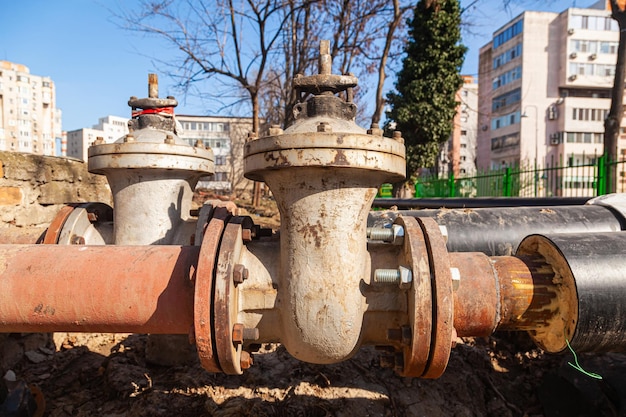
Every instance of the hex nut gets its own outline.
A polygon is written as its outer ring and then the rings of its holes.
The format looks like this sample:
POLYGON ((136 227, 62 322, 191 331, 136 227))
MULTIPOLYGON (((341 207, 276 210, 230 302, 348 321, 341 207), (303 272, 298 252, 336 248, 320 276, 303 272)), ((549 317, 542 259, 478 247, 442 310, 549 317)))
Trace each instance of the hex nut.
POLYGON ((320 122, 317 127, 317 131, 319 132, 332 133, 332 128, 328 122, 320 122))
POLYGON ((252 355, 251 355, 246 351, 242 351, 240 357, 240 365, 241 369, 245 370, 250 368, 253 364, 254 363, 252 355))
POLYGON ((392 226, 393 236, 392 241, 391 243, 395 245, 399 245, 403 244, 405 232, 403 226, 397 224, 393 224, 392 226))
POLYGON ((279 126, 281 125, 271 125, 269 129, 269 135, 271 136, 275 136, 282 135, 283 133, 283 129, 279 126))
POLYGON ((248 270, 244 265, 240 264, 236 264, 233 268, 233 282, 236 284, 241 284, 247 279, 249 275, 249 271, 248 270))
POLYGON ((411 269, 401 266, 399 266, 398 270, 400 274, 400 276, 399 285, 400 289, 407 289, 411 288, 411 286, 413 278, 411 269))
POLYGON ((458 289, 460 284, 461 276, 460 272, 458 268, 452 267, 450 270, 452 281, 453 290, 457 290, 458 289))
POLYGON ((244 325, 240 323, 236 323, 233 325, 232 336, 232 342, 235 344, 242 344, 244 339, 244 325))

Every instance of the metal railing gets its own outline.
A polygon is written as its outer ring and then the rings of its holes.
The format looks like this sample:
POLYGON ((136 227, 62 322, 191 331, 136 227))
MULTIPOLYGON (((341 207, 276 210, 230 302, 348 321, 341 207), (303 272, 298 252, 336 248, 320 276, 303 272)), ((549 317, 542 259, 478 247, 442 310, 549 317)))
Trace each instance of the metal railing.
MULTIPOLYGON (((478 173, 472 176, 455 177, 452 173, 446 177, 428 176, 418 178, 415 184, 415 198, 478 197, 589 197, 606 194, 610 188, 610 171, 614 169, 617 183, 615 188, 617 192, 626 192, 626 161, 624 157, 616 161, 608 161, 604 155, 596 156, 583 154, 554 158, 542 168, 535 163, 524 166, 514 166, 478 173)), ((377 198, 392 198, 392 186, 384 183, 380 188, 377 198)))

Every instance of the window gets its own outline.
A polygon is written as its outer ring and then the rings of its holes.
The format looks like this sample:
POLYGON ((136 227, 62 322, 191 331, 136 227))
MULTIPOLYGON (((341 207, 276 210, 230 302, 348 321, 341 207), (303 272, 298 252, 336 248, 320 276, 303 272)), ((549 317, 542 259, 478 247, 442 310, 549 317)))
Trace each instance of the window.
POLYGON ((493 60, 493 70, 505 64, 518 57, 522 54, 522 44, 518 42, 518 44, 502 53, 496 56, 493 60))
POLYGON ((225 165, 226 163, 226 157, 224 156, 216 156, 215 159, 215 164, 218 165, 225 165))
POLYGON ((50 82, 46 81, 43 81, 42 83, 42 87, 50 87, 50 82))
POLYGON ((523 20, 519 20, 493 37, 493 41, 494 49, 498 48, 501 45, 509 41, 509 40, 522 33, 523 27, 523 20))
POLYGON ((500 109, 519 102, 521 99, 521 90, 522 89, 518 88, 502 95, 496 97, 492 99, 492 111, 496 111, 500 109))
POLYGON ((467 130, 461 130, 460 134, 462 135, 460 136, 467 136, 467 130))
POLYGON ((493 119, 491 129, 494 130, 514 124, 519 123, 521 115, 519 111, 493 119))

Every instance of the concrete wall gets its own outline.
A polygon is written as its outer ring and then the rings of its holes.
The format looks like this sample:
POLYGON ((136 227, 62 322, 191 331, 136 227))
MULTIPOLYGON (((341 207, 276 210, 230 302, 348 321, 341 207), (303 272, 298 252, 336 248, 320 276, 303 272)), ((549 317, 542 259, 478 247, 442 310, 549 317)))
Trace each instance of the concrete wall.
POLYGON ((105 177, 88 173, 86 163, 70 159, 22 153, 0 151, 0 243, 25 243, 34 242, 54 218, 62 206, 67 203, 86 202, 102 202, 112 205, 112 198, 105 177))

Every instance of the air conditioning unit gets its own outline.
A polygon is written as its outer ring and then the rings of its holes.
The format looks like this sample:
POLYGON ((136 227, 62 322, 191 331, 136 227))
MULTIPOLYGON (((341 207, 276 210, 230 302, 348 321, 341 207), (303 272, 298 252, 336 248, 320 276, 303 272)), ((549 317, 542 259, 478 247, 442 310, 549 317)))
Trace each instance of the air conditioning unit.
POLYGON ((577 53, 575 52, 573 52, 569 55, 570 59, 573 59, 577 58, 577 53))
POLYGON ((575 81, 577 79, 577 75, 575 74, 574 74, 569 77, 569 81, 575 81))
POLYGON ((560 135, 559 133, 555 133, 550 135, 550 145, 554 145, 553 146, 561 144, 560 143, 560 135))
POLYGON ((568 35, 570 35, 574 34, 575 30, 573 28, 569 28, 571 29, 568 29, 568 35))
POLYGON ((595 60, 597 58, 597 54, 594 53, 589 56, 589 60, 595 60))
POLYGON ((558 117, 558 110, 556 106, 557 105, 553 105, 548 108, 548 119, 551 120, 556 120, 558 117))

